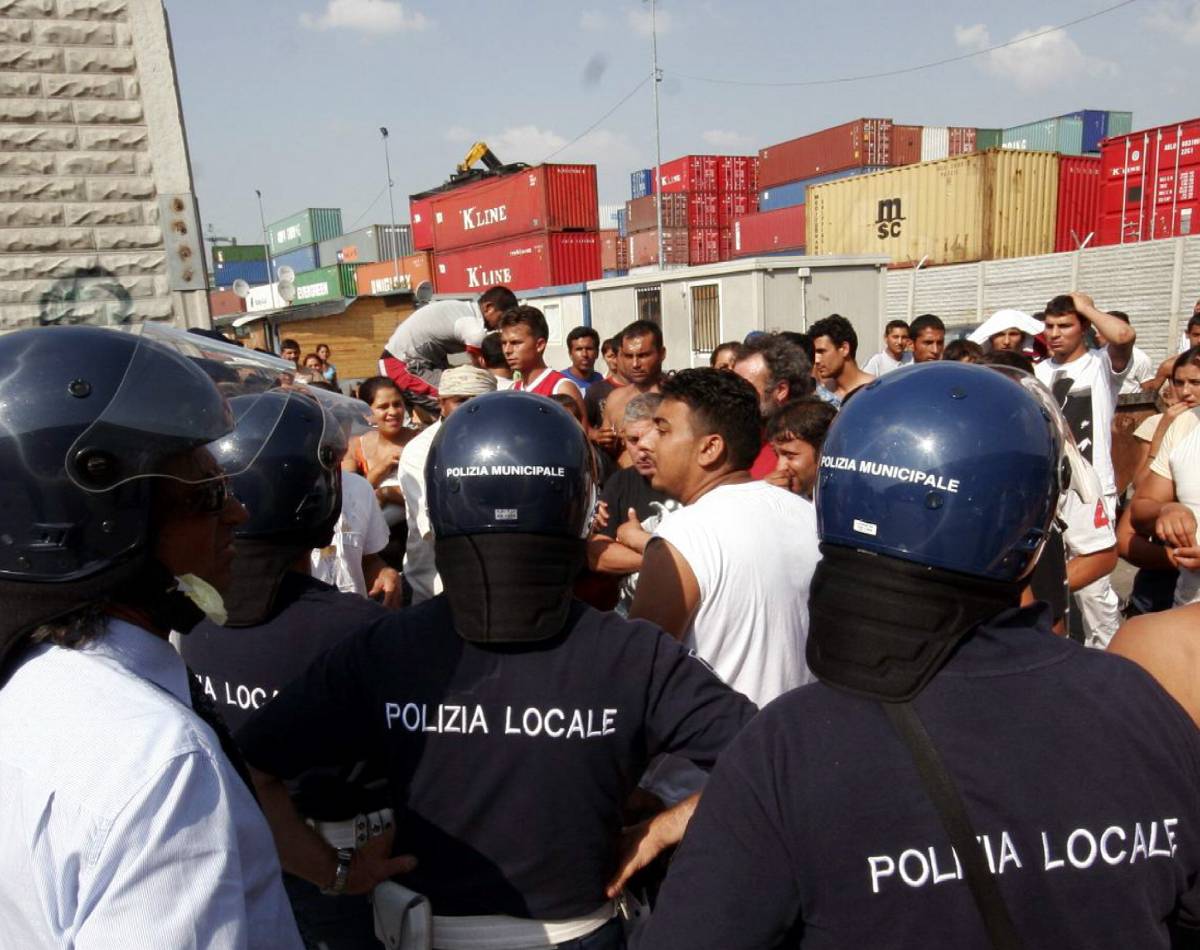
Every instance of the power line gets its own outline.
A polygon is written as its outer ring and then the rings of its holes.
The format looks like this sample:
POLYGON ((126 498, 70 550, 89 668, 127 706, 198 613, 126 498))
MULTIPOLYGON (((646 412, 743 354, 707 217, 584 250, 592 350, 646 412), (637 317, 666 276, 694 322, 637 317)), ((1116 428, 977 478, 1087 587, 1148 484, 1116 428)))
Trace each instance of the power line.
POLYGON ((982 49, 918 65, 893 70, 845 77, 811 80, 773 82, 714 78, 678 73, 674 74, 680 78, 713 84, 752 87, 804 87, 850 83, 867 80, 885 78, 908 74, 963 61, 1026 42, 1102 16, 1131 5, 1139 0, 1122 0, 1117 3, 1105 8, 1041 31, 982 49))
POLYGON ((543 164, 575 144, 605 121, 630 99, 649 81, 650 77, 646 76, 627 94, 590 126, 574 138, 549 154, 542 160, 543 164))
POLYGON ((348 232, 353 230, 355 225, 372 209, 382 196, 389 186, 385 184, 383 188, 379 192, 367 207, 350 225, 346 230, 348 232))

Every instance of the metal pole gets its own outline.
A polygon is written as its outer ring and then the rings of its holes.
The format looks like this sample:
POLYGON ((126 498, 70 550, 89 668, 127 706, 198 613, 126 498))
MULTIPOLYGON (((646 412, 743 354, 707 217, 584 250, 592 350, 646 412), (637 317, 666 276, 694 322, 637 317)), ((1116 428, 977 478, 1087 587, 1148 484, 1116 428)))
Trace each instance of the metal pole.
POLYGON ((380 131, 383 141, 385 156, 385 165, 387 172, 387 182, 391 228, 392 256, 394 269, 393 291, 399 291, 399 268, 398 257, 399 245, 396 227, 392 189, 393 189, 393 182, 390 171, 390 160, 388 144, 389 133, 387 127, 380 127, 380 131))
POLYGON ((656 159, 654 182, 658 246, 658 265, 660 270, 664 269, 664 244, 662 206, 661 165, 661 134, 659 88, 663 76, 657 62, 656 5, 656 0, 650 0, 652 23, 652 56, 655 121, 656 159))
POLYGON ((273 284, 275 283, 270 252, 270 243, 269 238, 265 224, 265 218, 263 210, 262 195, 261 190, 255 189, 260 215, 260 224, 264 241, 264 254, 266 259, 268 276, 268 284, 273 284))

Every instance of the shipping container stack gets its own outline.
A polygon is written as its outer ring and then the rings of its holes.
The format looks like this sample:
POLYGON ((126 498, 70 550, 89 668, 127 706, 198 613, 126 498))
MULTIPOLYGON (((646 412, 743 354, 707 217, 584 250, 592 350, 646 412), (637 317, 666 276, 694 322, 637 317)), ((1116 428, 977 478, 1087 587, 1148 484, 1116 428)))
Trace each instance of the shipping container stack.
MULTIPOLYGON (((277 281, 280 267, 290 267, 294 273, 297 290, 295 304, 316 302, 314 291, 308 290, 302 294, 300 288, 309 288, 324 283, 327 290, 335 286, 329 282, 328 268, 321 268, 319 248, 321 242, 342 235, 342 217, 340 208, 309 208, 295 213, 268 225, 268 237, 272 259, 272 277, 277 281), (320 272, 316 279, 308 276, 320 272)), ((336 289, 343 289, 342 282, 336 281, 336 289)), ((330 295, 319 299, 333 299, 330 295)), ((355 296, 352 289, 350 294, 342 296, 355 296)))
POLYGON ((212 264, 212 286, 218 290, 229 290, 235 281, 241 279, 252 285, 267 283, 270 279, 265 245, 235 245, 215 246, 211 250, 212 264))
POLYGON ((437 293, 478 294, 499 283, 520 291, 600 279, 602 269, 595 165, 547 164, 412 198, 410 204, 413 243, 417 249, 432 249, 434 284, 437 293))
POLYGON ((630 268, 658 265, 658 202, 662 202, 663 253, 665 265, 696 265, 728 260, 732 255, 734 219, 757 208, 757 159, 753 156, 713 155, 689 155, 661 164, 656 188, 653 169, 638 170, 631 175, 631 200, 627 203, 621 224, 624 228, 630 268))

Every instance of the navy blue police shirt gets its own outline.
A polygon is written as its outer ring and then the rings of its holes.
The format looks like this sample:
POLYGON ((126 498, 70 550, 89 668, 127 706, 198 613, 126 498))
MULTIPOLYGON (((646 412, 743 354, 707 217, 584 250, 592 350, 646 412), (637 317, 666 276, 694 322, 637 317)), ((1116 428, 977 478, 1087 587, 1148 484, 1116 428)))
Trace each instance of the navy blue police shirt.
MULTIPOLYGON (((271 617, 255 627, 226 628, 205 620, 181 639, 181 654, 204 692, 213 700, 231 731, 235 732, 251 715, 306 670, 311 662, 350 634, 371 624, 388 613, 380 604, 356 594, 342 593, 336 588, 304 574, 288 571, 281 580, 271 617)), ((310 771, 288 785, 298 809, 308 817, 321 820, 341 820, 382 807, 383 789, 378 770, 357 768, 344 770, 324 769, 310 771)))
MULTIPOLYGON (((1183 710, 1136 665, 1051 635, 1045 605, 1007 612, 969 638, 913 703, 959 789, 1024 947, 1150 948, 1171 946, 1171 928, 1194 929, 1200 912, 1200 735, 1183 710)), ((879 704, 818 683, 790 692, 768 706, 721 757, 674 860, 657 905, 636 946, 638 950, 799 947, 810 948, 988 947, 987 937, 953 850, 910 756, 879 704)))
POLYGON ((722 683, 703 662, 648 622, 628 620, 574 603, 562 634, 544 642, 515 645, 470 644, 456 634, 444 595, 388 617, 334 648, 248 722, 238 738, 251 765, 284 779, 314 765, 340 763, 373 753, 385 757, 396 817, 395 852, 415 854, 418 865, 402 882, 429 897, 436 914, 455 916, 497 914, 536 919, 562 919, 591 913, 605 901, 604 886, 616 870, 622 807, 652 755, 672 751, 707 769, 755 711, 754 704, 722 683))

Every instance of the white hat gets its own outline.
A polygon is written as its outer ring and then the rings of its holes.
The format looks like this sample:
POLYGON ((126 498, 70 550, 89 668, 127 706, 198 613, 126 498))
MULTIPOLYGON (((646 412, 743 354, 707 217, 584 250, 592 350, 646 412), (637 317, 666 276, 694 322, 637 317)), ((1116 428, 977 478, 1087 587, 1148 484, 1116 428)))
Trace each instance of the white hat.
POLYGON ((1030 336, 1034 336, 1044 331, 1044 324, 1023 311, 1012 309, 1002 309, 996 312, 968 336, 969 341, 982 345, 986 343, 992 336, 1006 330, 1015 328, 1030 336))
POLYGON ((437 387, 439 396, 446 397, 471 397, 496 391, 497 385, 496 377, 490 371, 470 365, 451 367, 443 372, 437 387))

